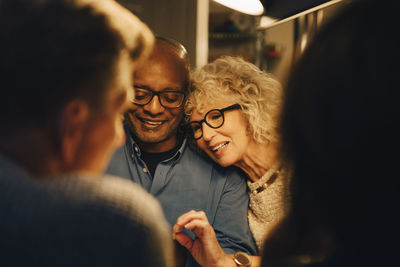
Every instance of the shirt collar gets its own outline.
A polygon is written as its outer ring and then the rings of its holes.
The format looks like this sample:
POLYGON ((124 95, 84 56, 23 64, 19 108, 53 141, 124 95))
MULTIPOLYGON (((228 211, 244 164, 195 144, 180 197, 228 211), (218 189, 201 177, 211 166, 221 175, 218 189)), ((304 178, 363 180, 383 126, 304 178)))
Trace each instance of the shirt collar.
MULTIPOLYGON (((141 156, 141 152, 140 148, 135 141, 130 132, 128 127, 127 126, 125 127, 126 133, 126 140, 127 138, 126 144, 129 150, 131 150, 131 152, 136 154, 139 158, 141 156)), ((181 157, 181 156, 186 148, 186 145, 188 141, 188 137, 185 137, 182 142, 181 146, 180 147, 172 158, 175 159, 179 160, 181 157)))

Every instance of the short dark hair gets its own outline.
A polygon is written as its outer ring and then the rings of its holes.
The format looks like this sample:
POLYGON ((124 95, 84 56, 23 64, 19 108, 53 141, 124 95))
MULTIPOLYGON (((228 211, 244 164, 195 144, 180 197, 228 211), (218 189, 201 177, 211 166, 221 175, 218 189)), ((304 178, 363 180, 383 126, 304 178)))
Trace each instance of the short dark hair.
POLYGON ((74 1, 62 0, 1 0, 0 5, 0 80, 2 91, 0 110, 0 124, 5 127, 13 129, 23 125, 44 125, 53 119, 66 102, 72 98, 79 97, 86 99, 90 104, 99 100, 106 88, 123 42, 119 33, 114 30, 109 26, 105 15, 95 12, 91 6, 77 6, 74 1))

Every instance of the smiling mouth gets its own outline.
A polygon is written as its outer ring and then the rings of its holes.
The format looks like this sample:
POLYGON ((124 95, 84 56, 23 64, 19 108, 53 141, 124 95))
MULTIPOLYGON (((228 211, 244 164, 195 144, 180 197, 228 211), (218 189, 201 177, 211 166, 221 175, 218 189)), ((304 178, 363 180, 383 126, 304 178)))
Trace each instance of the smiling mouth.
POLYGON ((149 120, 141 118, 137 118, 144 124, 145 124, 146 127, 157 127, 163 124, 165 122, 163 121, 157 121, 149 120))
POLYGON ((211 149, 212 152, 216 152, 227 146, 229 143, 230 142, 225 142, 223 143, 222 143, 219 145, 211 149))

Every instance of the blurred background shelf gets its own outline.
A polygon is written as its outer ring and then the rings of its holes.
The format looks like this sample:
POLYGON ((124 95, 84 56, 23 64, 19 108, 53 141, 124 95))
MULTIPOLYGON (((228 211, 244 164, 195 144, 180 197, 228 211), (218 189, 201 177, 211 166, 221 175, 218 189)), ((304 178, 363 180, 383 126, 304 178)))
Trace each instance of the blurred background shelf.
POLYGON ((244 42, 253 41, 257 38, 255 34, 245 33, 222 33, 216 32, 218 33, 210 33, 209 36, 209 40, 212 42, 244 42))
POLYGON ((286 74, 319 27, 335 12, 336 6, 342 6, 336 2, 347 2, 339 0, 260 0, 264 7, 264 13, 260 16, 249 15, 229 8, 210 0, 116 0, 133 12, 149 26, 155 34, 172 38, 182 43, 188 50, 190 61, 192 67, 200 67, 210 61, 222 55, 229 55, 240 56, 263 69, 276 75, 283 82, 286 74), (265 17, 274 19, 277 23, 266 27, 260 26, 262 21, 265 17), (320 5, 334 3, 330 6, 316 10, 320 5), (306 13, 311 9, 313 13, 306 13))

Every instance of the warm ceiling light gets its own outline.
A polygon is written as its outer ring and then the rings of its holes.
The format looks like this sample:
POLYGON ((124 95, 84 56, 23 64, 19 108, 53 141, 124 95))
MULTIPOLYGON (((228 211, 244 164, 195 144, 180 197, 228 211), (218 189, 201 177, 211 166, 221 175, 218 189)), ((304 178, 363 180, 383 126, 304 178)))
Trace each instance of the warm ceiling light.
POLYGON ((213 0, 216 2, 220 4, 240 12, 250 15, 256 15, 254 16, 262 15, 264 11, 264 7, 263 6, 259 0, 213 0))

